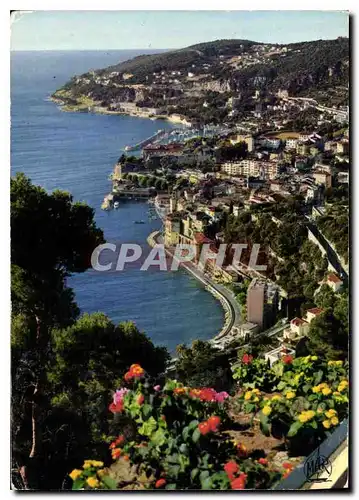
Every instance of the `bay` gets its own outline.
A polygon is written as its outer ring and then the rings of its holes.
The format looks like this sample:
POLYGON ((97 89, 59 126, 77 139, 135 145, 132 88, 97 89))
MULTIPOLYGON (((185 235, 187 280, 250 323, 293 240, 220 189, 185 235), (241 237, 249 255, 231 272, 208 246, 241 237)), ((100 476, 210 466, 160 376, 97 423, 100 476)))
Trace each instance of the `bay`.
MULTIPOLYGON (((107 241, 118 243, 140 243, 146 255, 149 250, 146 240, 149 233, 161 226, 160 221, 148 220, 148 204, 128 201, 121 204, 120 208, 109 213, 99 209, 103 199, 111 188, 108 176, 125 145, 137 142, 151 135, 160 128, 172 129, 170 122, 123 116, 63 112, 47 98, 72 76, 128 59, 145 51, 111 51, 105 52, 89 51, 69 52, 11 52, 11 174, 21 171, 47 190, 62 189, 71 192, 75 199, 86 202, 96 210, 95 215, 96 222, 103 230, 107 241), (134 220, 144 220, 146 224, 134 224, 134 220)), ((165 345, 172 353, 180 342, 187 344, 196 339, 209 339, 221 330, 224 319, 223 311, 218 301, 191 276, 181 270, 176 272, 152 271, 144 272, 132 267, 122 272, 98 273, 92 270, 71 277, 67 284, 74 288, 77 302, 82 312, 102 311, 115 322, 131 320, 157 344, 165 345)))

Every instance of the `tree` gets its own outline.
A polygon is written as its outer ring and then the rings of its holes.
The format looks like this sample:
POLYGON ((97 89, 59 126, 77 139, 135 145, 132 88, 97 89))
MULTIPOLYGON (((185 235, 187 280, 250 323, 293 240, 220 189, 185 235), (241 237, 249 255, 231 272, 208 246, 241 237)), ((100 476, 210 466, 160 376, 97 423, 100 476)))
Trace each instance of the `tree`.
POLYGON ((310 353, 313 354, 324 357, 328 360, 343 359, 347 358, 348 348, 348 335, 339 319, 335 317, 332 310, 330 309, 317 316, 311 323, 308 335, 307 347, 310 353))
POLYGON ((36 480, 28 474, 30 463, 34 464, 42 455, 43 436, 42 431, 43 410, 47 383, 45 368, 48 361, 50 330, 55 326, 72 324, 79 312, 75 303, 72 290, 66 287, 65 279, 73 272, 84 272, 90 265, 91 253, 96 246, 104 241, 102 231, 96 227, 94 220, 94 210, 82 203, 74 203, 71 194, 59 191, 49 194, 42 188, 32 185, 29 179, 22 173, 11 179, 11 224, 12 304, 13 342, 12 359, 13 391, 12 400, 14 435, 13 439, 15 443, 20 439, 23 426, 28 428, 29 443, 28 460, 21 456, 22 476, 26 488, 31 484, 36 487, 36 480))

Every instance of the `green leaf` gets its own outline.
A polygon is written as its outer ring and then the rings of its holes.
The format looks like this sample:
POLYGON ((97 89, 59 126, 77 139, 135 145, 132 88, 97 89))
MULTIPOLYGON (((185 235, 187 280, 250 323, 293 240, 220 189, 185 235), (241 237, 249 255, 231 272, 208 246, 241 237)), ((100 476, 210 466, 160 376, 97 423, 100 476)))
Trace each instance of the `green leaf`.
POLYGON ((298 431, 303 425, 303 423, 299 421, 295 421, 291 426, 288 432, 287 437, 292 437, 296 435, 298 431))
POLYGON ((78 479, 74 481, 72 486, 72 490, 79 490, 83 487, 85 483, 83 479, 78 479))
POLYGON ((165 488, 167 490, 175 490, 176 488, 176 483, 169 483, 171 484, 167 484, 165 488))
POLYGON ((268 416, 264 415, 261 411, 260 413, 260 427, 262 431, 265 436, 269 436, 270 434, 269 421, 268 416))
POLYGON ((146 417, 150 414, 152 410, 152 406, 149 404, 144 404, 142 410, 144 416, 146 417))
POLYGON ((195 444, 198 441, 201 435, 199 430, 197 429, 199 428, 196 428, 193 433, 192 436, 192 440, 195 444))
POLYGON ((188 426, 189 431, 193 430, 194 429, 198 426, 199 422, 197 419, 195 419, 191 421, 188 426))
POLYGON ((323 376, 323 372, 324 371, 320 370, 315 374, 315 377, 313 381, 313 385, 315 386, 319 384, 322 380, 323 376))
POLYGON ((199 478, 200 478, 201 483, 209 476, 209 472, 208 470, 205 470, 201 471, 199 478))
POLYGON ((204 490, 208 490, 212 489, 212 479, 211 477, 207 477, 205 480, 201 481, 201 489, 204 490))
POLYGON ((284 381, 281 381, 277 386, 278 391, 279 390, 283 390, 286 386, 288 384, 284 381))
POLYGON ((192 482, 198 474, 199 473, 199 469, 197 468, 193 469, 192 468, 191 474, 191 476, 192 482))
POLYGON ((101 479, 102 481, 108 489, 112 490, 116 490, 117 488, 117 483, 112 477, 108 476, 102 476, 101 479))

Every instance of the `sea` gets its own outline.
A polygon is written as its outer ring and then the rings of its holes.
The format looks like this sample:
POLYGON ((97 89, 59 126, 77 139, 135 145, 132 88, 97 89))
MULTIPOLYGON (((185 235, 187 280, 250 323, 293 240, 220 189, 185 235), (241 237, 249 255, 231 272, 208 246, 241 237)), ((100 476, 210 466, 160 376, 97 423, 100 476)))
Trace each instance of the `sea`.
MULTIPOLYGON (((34 183, 42 186, 49 191, 60 189, 70 192, 75 200, 84 201, 95 209, 95 221, 104 232, 105 239, 112 243, 140 243, 145 254, 150 251, 146 238, 153 231, 161 228, 162 222, 149 218, 149 205, 144 202, 128 201, 121 203, 119 209, 108 212, 102 211, 100 207, 105 195, 111 191, 111 184, 108 177, 126 145, 136 143, 155 133, 159 129, 169 129, 173 127, 169 122, 124 116, 62 112, 48 97, 74 75, 80 75, 91 69, 98 69, 129 59, 147 51, 44 51, 34 52, 28 51, 11 53, 11 175, 23 171, 34 183), (143 220, 145 224, 135 224, 135 220, 143 220)), ((184 271, 140 271, 138 267, 130 266, 123 271, 102 273, 91 270, 69 277, 68 283, 74 290, 81 313, 103 312, 115 323, 130 320, 149 336, 156 345, 165 345, 173 355, 178 344, 189 344, 196 339, 209 340, 221 330, 224 320, 224 312, 218 301, 193 277, 184 271)))

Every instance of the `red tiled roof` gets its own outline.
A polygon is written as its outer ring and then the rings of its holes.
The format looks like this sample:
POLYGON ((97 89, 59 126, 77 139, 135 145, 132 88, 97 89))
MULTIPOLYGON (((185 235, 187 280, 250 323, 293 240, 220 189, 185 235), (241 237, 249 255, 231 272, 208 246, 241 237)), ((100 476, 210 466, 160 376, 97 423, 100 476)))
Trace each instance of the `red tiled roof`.
POLYGON ((212 240, 206 237, 203 233, 197 232, 195 233, 194 234, 194 239, 196 242, 197 243, 201 244, 208 243, 212 243, 212 240))
POLYGON ((335 283, 342 283, 342 281, 336 274, 332 273, 328 275, 327 280, 328 281, 335 283))
POLYGON ((325 309, 319 308, 314 308, 307 310, 307 313, 311 313, 312 314, 317 315, 321 314, 324 310, 325 309))
POLYGON ((307 324, 307 321, 306 321, 301 318, 295 317, 297 318, 295 318, 291 320, 291 324, 296 325, 294 326, 299 326, 303 324, 307 324))

